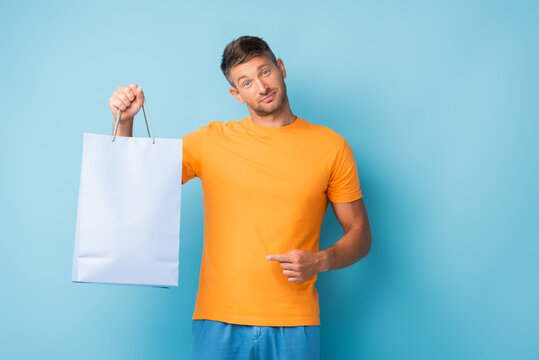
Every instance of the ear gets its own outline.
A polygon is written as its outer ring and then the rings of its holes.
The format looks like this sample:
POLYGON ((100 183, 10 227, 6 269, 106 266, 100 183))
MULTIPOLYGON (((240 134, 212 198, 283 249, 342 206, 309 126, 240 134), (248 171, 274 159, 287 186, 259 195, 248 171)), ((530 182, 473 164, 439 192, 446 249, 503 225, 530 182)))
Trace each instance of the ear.
POLYGON ((238 90, 234 87, 230 87, 229 90, 229 91, 231 94, 233 96, 239 101, 243 104, 245 103, 244 99, 243 99, 238 90))
POLYGON ((277 64, 281 72, 283 80, 285 77, 286 79, 286 72, 284 64, 281 58, 278 58, 277 60, 277 64))

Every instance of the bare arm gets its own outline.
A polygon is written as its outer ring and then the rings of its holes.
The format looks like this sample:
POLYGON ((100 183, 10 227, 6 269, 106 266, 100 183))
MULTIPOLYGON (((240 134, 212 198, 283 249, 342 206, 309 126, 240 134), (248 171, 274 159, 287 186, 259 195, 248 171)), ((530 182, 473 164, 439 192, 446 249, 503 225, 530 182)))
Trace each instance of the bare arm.
POLYGON ((318 272, 343 268, 351 265, 358 261, 369 253, 372 243, 372 236, 365 206, 362 198, 348 203, 331 203, 332 208, 342 227, 345 232, 345 234, 337 243, 330 247, 315 254, 318 261, 318 272))

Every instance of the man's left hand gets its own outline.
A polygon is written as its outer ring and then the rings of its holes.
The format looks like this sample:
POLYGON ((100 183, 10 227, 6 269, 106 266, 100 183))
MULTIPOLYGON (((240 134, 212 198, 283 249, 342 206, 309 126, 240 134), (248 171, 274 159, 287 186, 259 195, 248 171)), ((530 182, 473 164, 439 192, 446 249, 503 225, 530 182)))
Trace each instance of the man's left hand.
POLYGON ((288 276, 288 280, 291 282, 301 282, 309 279, 319 272, 320 259, 316 253, 310 251, 298 249, 295 249, 287 253, 278 255, 268 255, 265 259, 272 261, 278 261, 283 269, 283 275, 288 276))

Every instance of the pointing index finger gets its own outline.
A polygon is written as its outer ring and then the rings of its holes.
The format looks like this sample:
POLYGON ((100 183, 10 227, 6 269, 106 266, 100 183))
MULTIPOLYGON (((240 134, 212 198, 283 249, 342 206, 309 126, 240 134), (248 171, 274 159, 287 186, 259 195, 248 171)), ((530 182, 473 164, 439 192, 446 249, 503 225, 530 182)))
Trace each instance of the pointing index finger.
POLYGON ((290 261, 287 255, 283 254, 279 255, 268 255, 266 258, 266 259, 271 261, 286 262, 290 262, 290 261))

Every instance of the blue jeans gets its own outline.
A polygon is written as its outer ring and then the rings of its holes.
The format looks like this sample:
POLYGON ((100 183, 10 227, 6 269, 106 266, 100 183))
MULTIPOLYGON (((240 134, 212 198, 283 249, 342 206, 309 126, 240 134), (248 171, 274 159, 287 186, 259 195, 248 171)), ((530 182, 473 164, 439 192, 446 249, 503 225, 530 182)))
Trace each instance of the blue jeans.
POLYGON ((320 344, 320 325, 308 326, 285 326, 281 327, 269 326, 257 326, 233 324, 210 320, 198 320, 193 320, 191 360, 271 360, 277 359, 284 360, 292 359, 297 360, 319 360, 320 344))

